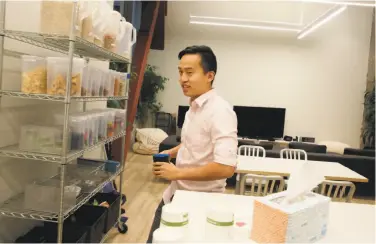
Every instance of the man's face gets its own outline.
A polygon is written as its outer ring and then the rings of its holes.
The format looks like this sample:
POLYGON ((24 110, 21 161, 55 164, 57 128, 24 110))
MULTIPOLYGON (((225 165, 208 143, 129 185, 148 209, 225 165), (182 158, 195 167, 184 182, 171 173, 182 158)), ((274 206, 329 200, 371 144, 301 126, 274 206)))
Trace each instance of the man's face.
POLYGON ((183 91, 184 95, 189 96, 187 97, 195 98, 203 94, 211 89, 211 82, 214 78, 214 72, 208 72, 205 74, 201 64, 201 59, 200 55, 196 54, 185 54, 181 59, 178 67, 179 73, 179 81, 183 91))

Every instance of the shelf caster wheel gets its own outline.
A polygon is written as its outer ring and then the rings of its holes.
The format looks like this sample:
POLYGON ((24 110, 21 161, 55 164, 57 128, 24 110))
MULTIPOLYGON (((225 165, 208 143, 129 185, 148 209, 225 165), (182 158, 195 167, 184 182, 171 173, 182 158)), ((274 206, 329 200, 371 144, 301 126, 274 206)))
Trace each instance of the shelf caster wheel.
POLYGON ((125 234, 128 230, 128 226, 124 223, 122 223, 118 225, 118 229, 119 233, 125 234))
POLYGON ((126 202, 126 197, 123 193, 121 197, 122 202, 121 206, 122 205, 126 202))
POLYGON ((125 214, 125 210, 123 209, 121 209, 121 215, 125 214))

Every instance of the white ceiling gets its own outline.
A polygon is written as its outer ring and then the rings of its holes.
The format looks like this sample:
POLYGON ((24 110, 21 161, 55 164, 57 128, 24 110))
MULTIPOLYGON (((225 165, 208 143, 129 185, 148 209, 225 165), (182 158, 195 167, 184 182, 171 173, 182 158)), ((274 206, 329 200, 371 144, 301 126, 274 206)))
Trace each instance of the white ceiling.
POLYGON ((199 35, 202 33, 210 33, 216 35, 232 35, 240 38, 244 36, 269 36, 288 37, 295 34, 282 32, 278 33, 267 31, 261 31, 242 28, 228 28, 189 24, 189 15, 247 19, 255 21, 280 22, 285 22, 293 24, 308 24, 328 9, 334 4, 327 4, 303 1, 287 1, 255 0, 253 1, 168 1, 168 12, 166 20, 167 35, 199 35))

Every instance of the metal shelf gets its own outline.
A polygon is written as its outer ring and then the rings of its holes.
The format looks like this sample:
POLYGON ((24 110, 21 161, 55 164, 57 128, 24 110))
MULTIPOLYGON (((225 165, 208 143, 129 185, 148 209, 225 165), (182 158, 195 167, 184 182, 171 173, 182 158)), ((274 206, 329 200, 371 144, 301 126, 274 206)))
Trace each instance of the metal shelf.
MULTIPOLYGON (((65 100, 65 96, 54 95, 42 94, 29 94, 21 92, 16 91, 0 90, 0 96, 4 96, 11 97, 29 99, 40 100, 44 100, 60 102, 64 102, 65 100)), ((129 98, 126 96, 113 96, 105 97, 95 96, 91 96, 89 97, 71 97, 71 101, 86 102, 100 101, 115 100, 125 100, 129 98)))
POLYGON ((60 155, 48 154, 42 153, 38 153, 22 151, 18 149, 18 145, 8 146, 9 147, 0 148, 0 156, 10 157, 14 158, 29 159, 33 160, 53 162, 60 163, 69 162, 82 156, 86 152, 93 150, 97 148, 124 136, 126 132, 124 131, 114 136, 101 141, 94 145, 83 150, 77 151, 71 151, 65 158, 60 155))
MULTIPOLYGON (((4 30, 0 32, 0 35, 19 41, 50 50, 58 52, 65 54, 68 54, 69 50, 69 44, 70 40, 68 35, 48 34, 29 32, 9 30, 4 30)), ((84 57, 93 58, 101 60, 109 60, 117 62, 130 63, 129 58, 120 55, 98 46, 95 44, 85 40, 79 37, 75 37, 75 55, 84 57)))
MULTIPOLYGON (((4 202, 0 207, 0 215, 8 217, 17 218, 37 220, 52 222, 58 222, 58 212, 52 212, 36 211, 28 209, 25 209, 24 203, 25 197, 25 193, 21 193, 4 202)), ((103 188, 106 184, 111 182, 122 172, 122 168, 118 168, 120 169, 115 173, 111 173, 100 170, 102 173, 106 173, 107 177, 101 183, 94 187, 92 191, 80 193, 80 194, 77 198, 76 203, 73 207, 69 208, 64 211, 64 220, 66 219, 79 208, 103 188)), ((94 177, 94 175, 100 171, 98 169, 92 173, 94 177)))

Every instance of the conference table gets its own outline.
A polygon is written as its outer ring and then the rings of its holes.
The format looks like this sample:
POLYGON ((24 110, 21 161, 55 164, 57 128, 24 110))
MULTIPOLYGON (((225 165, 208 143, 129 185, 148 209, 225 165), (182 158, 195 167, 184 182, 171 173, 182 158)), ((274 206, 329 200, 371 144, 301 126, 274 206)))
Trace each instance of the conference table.
MULTIPOLYGON (((234 220, 248 222, 252 229, 253 201, 259 197, 239 195, 215 193, 191 192, 178 190, 175 194, 172 203, 177 204, 188 211, 189 215, 188 238, 188 242, 193 243, 204 242, 206 218, 206 211, 215 205, 221 207, 233 210, 234 214, 234 220)), ((318 243, 375 243, 375 209, 376 205, 371 205, 350 203, 330 202, 330 206, 327 233, 325 237, 318 241, 318 243)), ((249 243, 255 243, 247 236, 236 236, 236 242, 249 243)))
POLYGON ((302 162, 309 164, 314 164, 314 167, 311 168, 320 172, 322 172, 327 180, 347 181, 354 182, 368 182, 367 178, 336 162, 317 161, 307 160, 297 160, 265 157, 263 158, 244 156, 238 155, 237 166, 235 172, 239 174, 240 180, 236 182, 236 188, 235 193, 238 194, 240 193, 240 183, 243 178, 247 174, 272 175, 276 175, 288 177, 292 173, 298 169, 302 162))

